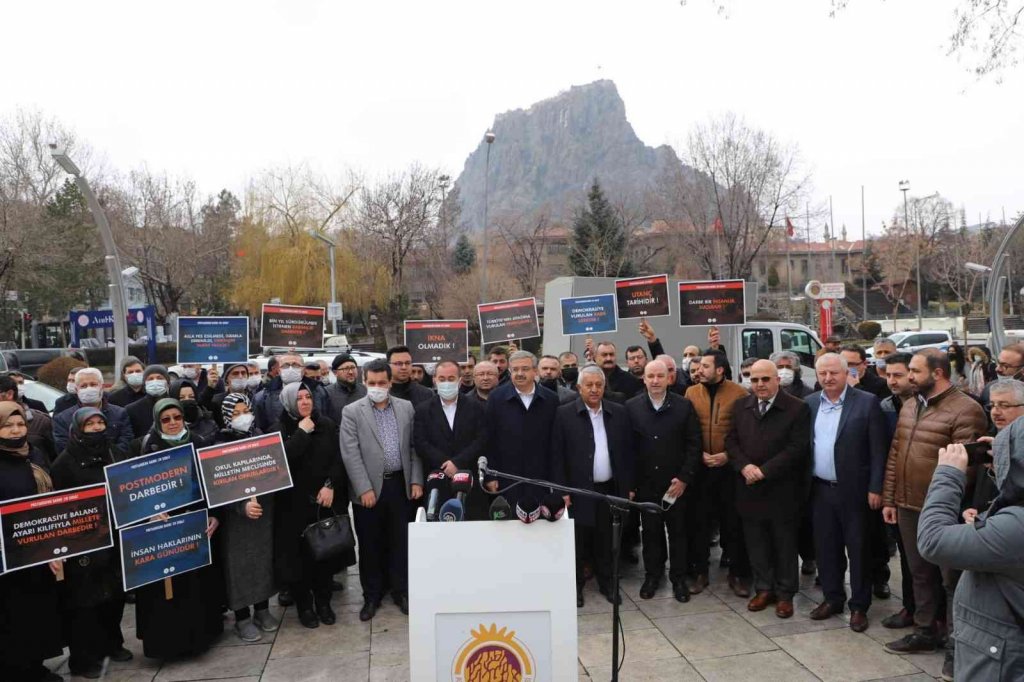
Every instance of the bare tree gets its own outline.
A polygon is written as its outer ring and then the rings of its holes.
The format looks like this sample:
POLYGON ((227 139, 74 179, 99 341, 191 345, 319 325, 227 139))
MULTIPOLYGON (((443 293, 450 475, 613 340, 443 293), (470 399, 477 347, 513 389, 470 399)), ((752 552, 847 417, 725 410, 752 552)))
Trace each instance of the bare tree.
POLYGON ((246 197, 246 213, 252 220, 265 224, 273 233, 286 232, 293 236, 312 230, 322 233, 334 231, 342 228, 346 209, 361 185, 358 178, 351 174, 345 181, 338 183, 315 173, 306 164, 265 170, 251 180, 246 197))
POLYGON ((519 285, 519 293, 524 296, 533 296, 537 293, 544 253, 548 243, 547 237, 550 226, 549 213, 544 208, 528 216, 512 215, 502 215, 492 221, 507 252, 507 269, 509 273, 519 285))
POLYGON ((989 263, 994 256, 999 240, 990 231, 974 234, 968 233, 966 229, 947 231, 938 242, 928 259, 927 270, 929 277, 948 289, 957 299, 961 312, 965 315, 969 313, 982 272, 967 269, 966 263, 989 263))
POLYGON ((871 269, 877 273, 876 285, 893 308, 893 331, 896 332, 896 319, 900 305, 904 305, 904 295, 913 273, 915 253, 913 247, 908 247, 912 242, 913 238, 904 225, 894 222, 884 227, 883 234, 879 237, 873 238, 870 242, 868 259, 871 269))
POLYGON ((692 225, 692 234, 689 240, 693 254, 707 274, 719 279, 749 277, 754 260, 774 229, 784 224, 785 216, 802 204, 809 185, 808 176, 803 172, 797 149, 779 142, 770 133, 749 126, 733 113, 695 127, 688 139, 687 163, 695 170, 690 171, 681 166, 669 170, 661 184, 661 198, 669 215, 692 225))

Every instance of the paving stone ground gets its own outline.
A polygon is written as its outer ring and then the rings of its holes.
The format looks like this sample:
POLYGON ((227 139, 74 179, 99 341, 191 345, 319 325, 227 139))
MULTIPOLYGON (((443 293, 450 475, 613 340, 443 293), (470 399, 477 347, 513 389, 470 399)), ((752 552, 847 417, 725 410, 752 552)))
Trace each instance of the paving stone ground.
MULTIPOLYGON (((902 682, 930 682, 939 676, 943 654, 896 656, 885 653, 883 644, 910 632, 882 628, 879 620, 901 608, 898 559, 891 562, 893 598, 875 601, 869 613, 871 626, 861 635, 848 629, 848 614, 825 621, 810 621, 809 612, 822 598, 811 577, 801 575, 802 589, 795 601, 795 614, 790 620, 777 619, 772 609, 757 613, 747 612, 745 600, 734 597, 726 585, 726 572, 713 567, 710 588, 684 605, 674 601, 667 583, 652 600, 641 600, 638 593, 644 575, 641 567, 624 564, 622 619, 625 635, 625 659, 620 678, 624 682, 649 680, 770 682, 898 680, 902 682)), ((226 616, 224 633, 208 654, 193 660, 164 663, 144 658, 134 632, 134 609, 127 607, 123 624, 127 645, 137 657, 127 664, 111 663, 104 679, 113 682, 161 682, 207 680, 243 682, 299 682, 307 680, 338 682, 399 682, 409 679, 407 618, 388 600, 370 623, 359 622, 358 613, 362 602, 357 573, 347 575, 348 588, 332 600, 339 622, 310 631, 299 624, 294 608, 280 608, 272 598, 272 610, 284 620, 280 632, 265 634, 262 641, 246 645, 234 635, 232 617, 226 616)), ((579 618, 579 680, 611 680, 611 606, 590 582, 579 618)), ((66 656, 47 662, 70 681, 66 656)))

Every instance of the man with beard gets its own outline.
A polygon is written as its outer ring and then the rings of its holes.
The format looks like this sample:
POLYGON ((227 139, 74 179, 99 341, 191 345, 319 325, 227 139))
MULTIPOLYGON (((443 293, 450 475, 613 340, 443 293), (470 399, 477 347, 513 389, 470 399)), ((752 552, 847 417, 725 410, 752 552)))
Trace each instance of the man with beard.
POLYGON ((334 373, 336 381, 327 390, 332 407, 331 418, 340 425, 343 408, 367 395, 365 386, 357 382, 358 376, 358 366, 354 358, 346 353, 340 353, 332 359, 331 368, 334 373))
POLYGON ((647 354, 641 346, 635 345, 627 347, 626 352, 627 368, 630 374, 639 378, 642 380, 644 373, 644 369, 648 361, 647 354))
POLYGON ((423 402, 433 399, 435 393, 418 382, 412 380, 413 365, 411 352, 407 346, 395 346, 387 350, 386 356, 392 371, 390 394, 395 397, 412 402, 414 407, 423 402))
MULTIPOLYGON (((950 624, 954 590, 960 573, 927 562, 919 552, 917 540, 921 509, 936 466, 939 449, 954 443, 972 442, 987 432, 987 420, 979 404, 951 384, 949 359, 946 353, 930 347, 915 353, 910 364, 909 380, 917 388, 917 400, 903 404, 897 424, 896 435, 888 457, 883 495, 883 515, 886 523, 898 525, 908 556, 908 564, 912 573, 916 608, 914 616, 915 632, 888 644, 885 651, 896 654, 914 654, 934 651, 941 635, 936 630, 936 621, 944 618, 950 624), (946 590, 947 605, 946 614, 940 612, 943 586, 946 590)), ((947 646, 945 667, 953 668, 953 647, 947 646)))
POLYGON ((488 356, 489 361, 497 368, 499 375, 499 384, 503 385, 510 380, 509 363, 509 357, 510 351, 508 347, 504 346, 498 346, 491 349, 488 356))
POLYGON ((596 362, 604 372, 606 377, 605 399, 622 404, 627 400, 640 392, 644 388, 641 380, 631 373, 624 370, 617 365, 617 350, 614 343, 608 341, 598 342, 596 349, 596 362))
POLYGON ((474 355, 469 353, 466 362, 460 363, 460 392, 464 394, 471 393, 475 387, 474 380, 474 369, 476 365, 476 359, 474 355))
POLYGON ((559 403, 563 404, 574 401, 578 394, 573 390, 563 385, 560 380, 561 376, 561 370, 559 361, 557 357, 552 355, 543 355, 540 359, 538 364, 539 378, 540 385, 553 391, 558 395, 559 403))

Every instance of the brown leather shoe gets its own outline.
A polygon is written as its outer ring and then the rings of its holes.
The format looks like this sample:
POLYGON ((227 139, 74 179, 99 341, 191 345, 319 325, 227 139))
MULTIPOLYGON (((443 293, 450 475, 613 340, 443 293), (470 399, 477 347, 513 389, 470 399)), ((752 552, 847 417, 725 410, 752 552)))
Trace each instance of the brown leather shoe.
POLYGON ((691 594, 698 594, 708 587, 709 582, 707 574, 698 574, 691 582, 689 586, 689 590, 691 594))
POLYGON ((809 617, 813 620, 824 620, 829 618, 834 615, 842 613, 843 609, 841 606, 837 607, 824 600, 823 602, 810 612, 809 617))
POLYGON ((866 614, 862 611, 855 610, 851 612, 850 621, 850 629, 858 633, 863 632, 868 628, 868 620, 866 614))
POLYGON ((789 618, 793 616, 794 610, 792 601, 780 601, 776 604, 775 613, 778 618, 789 618))
POLYGON ((741 578, 734 576, 729 576, 728 580, 728 584, 733 593, 738 597, 743 598, 750 598, 750 591, 745 581, 741 578))
POLYGON ((767 606, 776 602, 776 596, 773 592, 768 591, 758 592, 748 603, 748 611, 763 611, 767 606))

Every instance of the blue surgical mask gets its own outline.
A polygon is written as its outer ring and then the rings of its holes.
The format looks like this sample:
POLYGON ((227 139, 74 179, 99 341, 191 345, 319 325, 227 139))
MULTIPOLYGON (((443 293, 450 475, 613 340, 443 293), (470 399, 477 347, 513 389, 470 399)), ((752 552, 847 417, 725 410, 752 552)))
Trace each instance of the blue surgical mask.
POLYGON ((148 396, 159 397, 167 394, 167 382, 161 379, 157 379, 155 380, 150 380, 145 382, 145 390, 148 396))
POLYGON ((436 386, 438 394, 443 400, 450 401, 457 397, 459 392, 459 382, 445 382, 437 382, 436 386))

